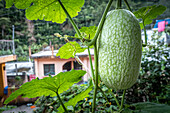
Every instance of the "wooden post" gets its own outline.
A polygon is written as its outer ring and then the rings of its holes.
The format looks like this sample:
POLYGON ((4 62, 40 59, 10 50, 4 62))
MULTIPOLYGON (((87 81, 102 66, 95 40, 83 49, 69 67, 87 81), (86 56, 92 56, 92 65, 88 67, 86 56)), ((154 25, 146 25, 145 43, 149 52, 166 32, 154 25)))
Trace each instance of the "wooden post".
POLYGON ((1 63, 3 64, 0 64, 0 97, 3 97, 4 93, 4 89, 7 85, 7 78, 5 74, 5 63, 1 63))
POLYGON ((17 77, 18 75, 17 64, 15 64, 16 74, 17 77))
POLYGON ((31 46, 29 46, 29 57, 31 57, 31 46))
POLYGON ((74 61, 71 61, 71 69, 74 69, 74 61))
POLYGON ((53 45, 51 46, 52 54, 51 58, 54 58, 54 46, 53 45))

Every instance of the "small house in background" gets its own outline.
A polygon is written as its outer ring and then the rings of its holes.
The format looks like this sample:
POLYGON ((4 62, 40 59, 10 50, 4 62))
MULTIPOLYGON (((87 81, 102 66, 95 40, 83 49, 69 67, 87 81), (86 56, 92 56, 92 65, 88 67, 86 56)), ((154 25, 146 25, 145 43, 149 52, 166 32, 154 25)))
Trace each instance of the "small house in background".
MULTIPOLYGON (((42 51, 31 55, 31 58, 34 59, 35 71, 36 78, 37 77, 41 79, 48 76, 49 74, 52 75, 56 75, 61 72, 71 71, 69 70, 73 69, 75 70, 79 70, 81 69, 86 71, 88 73, 83 77, 83 81, 85 82, 89 79, 90 75, 90 65, 88 53, 88 50, 85 50, 85 51, 81 53, 77 53, 75 58, 64 59, 60 59, 60 57, 56 57, 56 55, 58 52, 58 50, 54 50, 50 51, 42 51)), ((93 49, 90 49, 91 56, 92 58, 92 62, 94 62, 94 53, 93 49)))
POLYGON ((34 74, 33 67, 33 63, 31 62, 9 62, 5 64, 6 66, 6 72, 8 84, 9 87, 13 87, 12 86, 18 87, 24 83, 29 81, 29 76, 34 74))

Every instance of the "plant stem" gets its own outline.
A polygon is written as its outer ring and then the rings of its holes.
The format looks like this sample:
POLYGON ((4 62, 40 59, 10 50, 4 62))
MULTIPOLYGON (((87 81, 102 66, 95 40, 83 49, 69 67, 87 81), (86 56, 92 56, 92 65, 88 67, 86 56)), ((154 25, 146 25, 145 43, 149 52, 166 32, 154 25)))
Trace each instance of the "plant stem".
POLYGON ((114 98, 118 107, 120 108, 120 105, 116 97, 112 91, 108 88, 109 91, 114 98))
POLYGON ((98 88, 102 93, 108 103, 109 103, 109 101, 104 93, 100 87, 98 85, 98 88))
POLYGON ((115 9, 121 9, 122 1, 123 0, 117 0, 117 8, 115 9))
POLYGON ((65 113, 69 113, 68 112, 61 99, 58 93, 58 90, 56 93, 60 103, 61 103, 62 106, 65 111, 65 113))
MULTIPOLYGON (((91 56, 89 47, 88 46, 88 51, 90 62, 91 70, 91 72, 93 79, 96 78, 94 76, 94 69, 93 68, 91 56)), ((109 102, 106 96, 100 87, 98 86, 99 91, 100 90, 107 101, 109 104, 109 102)), ((94 81, 94 80, 93 80, 93 81, 94 81)))
POLYGON ((75 23, 65 8, 61 1, 62 0, 57 0, 60 4, 65 13, 73 26, 76 32, 81 39, 83 39, 83 38, 80 31, 75 23))
POLYGON ((90 46, 95 44, 101 30, 103 26, 107 13, 108 12, 113 1, 114 0, 110 0, 106 7, 101 19, 99 24, 95 35, 92 41, 86 43, 87 46, 90 46))
POLYGON ((129 10, 132 12, 132 9, 131 9, 129 4, 128 4, 127 0, 124 0, 125 3, 129 10))
POLYGON ((125 89, 123 92, 122 100, 121 101, 121 105, 119 109, 120 112, 123 108, 124 100, 124 99, 126 91, 125 89))
POLYGON ((95 66, 95 88, 94 86, 95 90, 94 88, 93 100, 92 113, 96 112, 95 111, 96 105, 96 97, 98 85, 98 60, 97 47, 96 42, 94 45, 94 52, 95 66))
POLYGON ((144 20, 142 18, 142 23, 144 28, 142 29, 144 29, 145 41, 145 45, 147 45, 147 36, 145 27, 144 20))
MULTIPOLYGON (((89 60, 90 60, 91 72, 93 79, 95 78, 94 75, 94 69, 93 68, 91 56, 89 46, 88 48, 89 60)), ((109 104, 109 102, 106 96, 100 87, 98 86, 99 91, 100 90, 107 101, 109 104)), ((93 81, 94 83, 94 80, 93 81)))
POLYGON ((92 60, 89 47, 88 46, 88 50, 89 58, 90 62, 91 72, 93 79, 95 78, 94 75, 94 71, 92 63, 92 60))

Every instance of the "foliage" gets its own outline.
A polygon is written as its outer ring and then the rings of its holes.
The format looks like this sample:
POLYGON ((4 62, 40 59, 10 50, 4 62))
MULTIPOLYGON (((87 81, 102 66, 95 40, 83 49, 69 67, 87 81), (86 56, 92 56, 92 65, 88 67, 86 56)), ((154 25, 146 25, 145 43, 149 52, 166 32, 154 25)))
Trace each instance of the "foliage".
MULTIPOLYGON (((53 0, 43 1, 45 0, 27 0, 27 2, 19 0, 15 0, 15 2, 7 0, 6 1, 6 8, 10 8, 13 4, 14 2, 15 7, 19 9, 26 9, 26 15, 27 19, 32 20, 41 20, 50 21, 62 24, 66 19, 67 17, 66 15, 62 9, 60 3, 59 5, 59 1, 53 0)), ((67 10, 71 17, 74 17, 78 15, 78 13, 81 9, 81 8, 84 4, 84 0, 68 0, 70 1, 65 0, 61 0, 61 1, 67 10), (74 10, 72 10, 72 7, 74 7, 74 10)))
POLYGON ((161 110, 161 113, 169 113, 170 111, 170 106, 164 104, 160 104, 148 102, 140 102, 142 103, 137 103, 133 104, 128 107, 130 109, 126 109, 121 113, 160 113, 161 110))
MULTIPOLYGON (((110 112, 119 110, 113 103, 113 107, 110 99, 106 99, 105 90, 107 93, 108 89, 106 87, 104 92, 100 90, 100 91, 96 92, 98 88, 98 66, 98 54, 97 50, 96 42, 93 42, 95 50, 94 54, 95 62, 95 72, 96 78, 94 82, 95 84, 95 91, 93 91, 93 94, 88 95, 92 88, 91 84, 87 88, 76 95, 69 94, 68 96, 69 100, 64 103, 59 97, 66 91, 75 83, 80 82, 81 78, 86 72, 81 70, 77 71, 73 70, 69 72, 62 73, 62 72, 55 76, 54 77, 50 76, 41 80, 37 79, 31 81, 24 84, 15 92, 11 94, 9 98, 5 101, 5 105, 18 96, 22 94, 22 97, 27 97, 31 98, 39 96, 55 97, 56 95, 59 102, 65 111, 65 112, 69 112, 67 110, 76 111, 76 103, 86 97, 90 98, 89 101, 88 109, 85 108, 83 109, 80 108, 83 112, 87 110, 89 113, 91 110, 91 103, 93 103, 92 109, 92 113, 96 111, 102 112, 110 112), (105 98, 110 105, 108 108, 105 100, 100 98, 105 98), (96 97, 100 99, 96 100, 96 97), (65 106, 68 108, 66 110, 65 106)), ((59 0, 55 1, 53 0, 45 1, 41 0, 37 0, 19 1, 21 0, 10 1, 6 0, 6 7, 10 7, 14 4, 16 8, 22 9, 26 9, 26 17, 30 19, 37 20, 37 19, 42 20, 56 22, 60 24, 64 22, 67 14, 67 16, 81 40, 85 44, 87 45, 88 41, 85 39, 90 37, 85 35, 92 34, 88 32, 79 30, 77 25, 74 22, 72 18, 73 17, 77 16, 80 10, 84 3, 84 0, 76 0, 72 0, 65 2, 67 0, 59 0), (59 7, 59 10, 55 9, 59 7), (84 32, 85 36, 84 34, 80 32, 84 32), (55 18, 59 16, 59 18, 55 18)), ((68 43, 63 46, 59 51, 58 55, 62 58, 67 58, 68 54, 72 54, 68 57, 74 57, 76 52, 83 52, 84 50, 78 43, 74 42, 69 42, 67 39, 68 43), (68 50, 66 56, 64 51, 68 50)), ((23 35, 27 35, 27 39, 31 45, 36 42, 36 38, 42 39, 40 34, 34 34, 34 30, 30 27, 34 24, 26 19, 26 21, 29 30, 25 30, 28 31, 23 35)), ((113 0, 109 0, 109 2, 107 6, 99 26, 94 38, 95 40, 102 28, 107 12, 111 5, 113 0)), ((19 53, 24 54, 22 47, 26 43, 22 44, 18 39, 17 43, 22 45, 21 47, 17 47, 19 53)), ((44 38, 52 39, 48 42, 54 42, 54 36, 50 35, 44 38)), ((122 110, 122 106, 124 103, 124 94, 121 103, 120 111, 122 110)), ((35 45, 35 51, 42 45, 42 43, 38 44, 40 45, 35 45)), ((57 106, 57 111, 63 111, 61 107, 57 106)), ((47 23, 47 30, 52 29, 47 23)), ((92 19, 91 17, 88 17, 88 21, 92 19)), ((79 104, 78 109, 83 105, 79 104)), ((113 93, 111 100, 115 96, 113 93)), ((99 86, 103 89, 104 85, 99 86)), ((91 70, 93 74, 93 67, 91 70)), ((50 109, 54 107, 49 106, 50 109)), ((89 28, 85 28, 86 31, 89 28)), ((42 40, 37 40, 40 42, 42 40)), ((65 97, 67 95, 62 95, 65 97)), ((119 94, 119 90, 118 92, 117 94, 119 94)), ((112 94, 108 93, 108 95, 112 94)), ((92 31, 95 32, 95 30, 92 31)))
POLYGON ((0 55, 9 55, 13 52, 9 50, 6 51, 4 50, 0 50, 0 55))
MULTIPOLYGON (((22 53, 22 55, 18 52, 17 56, 22 56, 25 58, 19 58, 20 62, 22 60, 28 60, 28 46, 29 42, 28 40, 32 35, 36 39, 36 43, 32 45, 30 46, 39 45, 40 47, 45 41, 49 46, 51 41, 53 45, 58 45, 56 49, 66 43, 63 39, 59 41, 59 38, 56 38, 52 35, 57 32, 63 35, 66 34, 72 36, 76 33, 75 32, 72 27, 68 20, 63 24, 61 25, 47 21, 48 22, 42 21, 31 21, 29 22, 33 23, 33 27, 31 29, 33 30, 33 34, 30 34, 30 31, 27 29, 30 28, 28 23, 26 21, 24 14, 24 10, 19 10, 17 9, 13 6, 7 9, 5 9, 5 4, 4 0, 0 1, 0 9, 1 7, 0 13, 1 17, 0 18, 7 18, 10 22, 11 23, 5 21, 6 26, 4 31, 4 35, 3 39, 12 39, 12 25, 15 25, 15 39, 19 40, 15 42, 15 46, 16 50, 20 45, 23 49, 23 46, 27 46, 27 50, 24 50, 24 57, 22 53)), ((79 28, 83 27, 84 26, 89 27, 87 26, 92 26, 96 25, 97 26, 100 20, 100 18, 106 5, 108 1, 109 0, 97 0, 93 1, 89 0, 85 0, 85 3, 80 12, 78 16, 72 19, 77 23, 77 24, 79 28)), ((129 4, 130 4, 133 11, 135 11, 144 6, 150 6, 154 4, 161 4, 168 7, 167 8, 166 15, 164 14, 158 17, 160 18, 169 17, 169 8, 167 2, 164 0, 159 1, 159 0, 150 1, 142 0, 128 0, 129 4)), ((115 8, 116 1, 113 1, 113 6, 112 4, 111 10, 115 8)), ((43 49, 42 48, 37 48, 37 50, 32 52, 33 53, 38 52, 43 49)), ((12 2, 8 2, 8 6, 10 6, 12 2)), ((121 4, 124 5, 121 7, 126 8, 125 4, 121 4)), ((0 23, 4 23, 4 21, 0 22, 0 23)), ((1 27, 0 30, 4 30, 1 27)), ((0 32, 0 35, 2 35, 2 32, 0 32)), ((91 34, 89 38, 92 38, 91 34)))
POLYGON ((18 106, 14 106, 8 105, 9 106, 0 107, 0 113, 4 111, 6 111, 17 107, 18 106))
MULTIPOLYGON (((100 112, 108 112, 112 109, 115 110, 117 109, 115 103, 115 102, 112 96, 108 91, 107 87, 101 84, 101 86, 104 92, 107 96, 112 105, 111 105, 108 103, 107 102, 100 91, 98 91, 97 98, 97 111, 100 112)), ((41 113, 43 111, 49 112, 50 111, 51 113, 53 109, 56 113, 59 106, 60 105, 58 99, 55 97, 51 98, 49 97, 45 97, 43 96, 38 99, 40 100, 37 100, 36 105, 39 106, 39 109, 36 110, 35 113, 41 113)), ((72 107, 68 107, 70 112, 90 112, 92 107, 93 95, 93 89, 89 94, 87 98, 87 95, 85 99, 84 96, 76 105, 72 107)), ((70 89, 66 91, 61 94, 61 97, 64 102, 66 102, 70 100, 75 99, 73 98, 78 96, 76 95, 82 94, 80 93, 88 87, 88 84, 83 84, 81 85, 73 85, 70 89)))
POLYGON ((80 53, 84 51, 86 48, 82 48, 76 41, 72 42, 68 41, 70 42, 68 42, 60 48, 57 54, 56 55, 56 56, 60 56, 61 59, 68 59, 72 57, 73 58, 74 58, 76 53, 80 53))
MULTIPOLYGON (((81 100, 83 100, 85 97, 89 97, 89 95, 88 95, 90 91, 91 91, 93 86, 92 85, 90 86, 86 89, 84 90, 73 98, 68 101, 69 102, 64 103, 64 104, 67 108, 68 110, 70 106, 71 107, 73 108, 77 103, 78 102, 81 100)), ((64 112, 64 110, 61 106, 58 108, 58 112, 64 112)), ((70 98, 70 95, 69 96, 70 98)))
POLYGON ((64 73, 62 72, 57 75, 53 77, 46 77, 43 79, 35 79, 22 85, 21 87, 9 96, 10 97, 6 99, 4 103, 7 104, 14 99, 20 95, 22 95, 22 97, 25 97, 32 98, 44 95, 45 96, 49 96, 53 97, 56 96, 56 93, 60 93, 59 94, 66 90, 75 83, 80 81, 82 76, 87 72, 80 70, 73 70, 64 73))
POLYGON ((156 17, 160 15, 166 10, 166 7, 162 5, 156 6, 157 5, 152 5, 154 6, 143 7, 137 11, 134 12, 134 14, 138 19, 142 19, 143 23, 141 21, 140 25, 142 30, 146 24, 151 24, 152 23, 152 19, 158 18, 156 17), (143 24, 144 22, 144 26, 143 24))
MULTIPOLYGON (((87 39, 92 39, 95 35, 97 28, 96 26, 91 26, 89 27, 82 27, 80 30, 80 31, 82 34, 83 36, 84 34, 84 38, 87 39)), ((76 32, 75 37, 78 37, 77 33, 76 32)))
MULTIPOLYGON (((39 109, 36 110, 35 113, 42 113, 44 110, 44 112, 48 112, 57 111, 57 110, 60 105, 58 98, 56 97, 50 98, 52 97, 46 96, 48 97, 43 96, 41 97, 35 102, 36 106, 39 106, 39 109)), ((76 95, 80 93, 87 88, 87 86, 79 85, 81 86, 74 84, 76 85, 74 85, 66 91, 60 94, 61 99, 65 102, 64 103, 68 101, 69 99, 74 97, 76 95)))
MULTIPOLYGON (((153 113, 157 112, 159 113, 160 111, 164 113, 166 113, 170 110, 170 106, 163 104, 154 103, 148 102, 140 102, 138 103, 126 104, 125 105, 125 110, 121 113, 133 113, 131 112, 138 113, 144 113, 148 112, 153 113)), ((97 112, 103 112, 108 113, 118 110, 117 106, 113 97, 111 93, 109 92, 107 87, 101 83, 100 86, 106 96, 107 96, 108 102, 107 101, 100 90, 98 90, 97 95, 97 102, 96 100, 97 108, 97 112)), ((47 97, 41 96, 36 102, 36 106, 40 107, 34 112, 34 113, 49 112, 57 112, 57 110, 60 105, 58 100, 56 96, 52 98, 48 96, 47 97)), ((69 111, 70 112, 74 112, 78 113, 81 112, 86 113, 91 112, 92 105, 91 104, 93 100, 93 90, 89 93, 89 97, 83 99, 76 104, 76 106, 72 107, 68 107, 69 111)), ((64 102, 64 103, 70 100, 79 94, 85 89, 89 86, 86 84, 82 84, 84 85, 74 85, 68 90, 60 94, 62 99, 64 102)), ((123 92, 118 91, 120 92, 114 92, 117 97, 123 92)), ((128 100, 125 100, 126 102, 127 103, 128 100)), ((120 97, 119 98, 120 100, 120 97)))
MULTIPOLYGON (((170 60, 169 55, 169 49, 166 45, 162 44, 159 40, 160 37, 155 33, 152 37, 152 42, 154 42, 153 44, 149 45, 148 44, 148 48, 144 48, 143 52, 142 63, 141 62, 142 67, 140 71, 140 75, 138 80, 136 84, 131 88, 127 90, 125 101, 128 104, 125 104, 125 109, 124 113, 130 112, 148 112, 150 111, 152 113, 161 111, 166 113, 166 111, 170 110, 169 106, 161 104, 155 104, 158 103, 170 104, 170 84, 169 86, 170 74, 167 72, 170 72, 169 67, 170 65, 168 61, 170 60), (136 103, 139 102, 146 102, 144 101, 157 102, 155 103, 136 103), (132 104, 135 103, 137 104, 132 104)), ((103 92, 98 91, 97 96, 97 110, 101 112, 105 112, 116 111, 117 109, 115 101, 113 97, 108 90, 109 89, 102 84, 100 84, 100 86, 107 98, 110 103, 111 101, 111 106, 104 97, 102 93, 103 92)), ((92 100, 93 98, 93 92, 94 91, 90 92, 89 97, 84 99, 84 100, 79 101, 76 106, 71 109, 72 107, 69 109, 78 112, 90 112, 92 100)), ((61 94, 64 101, 65 102, 69 100, 73 97, 78 93, 82 92, 84 90, 83 86, 76 86, 78 85, 71 87, 71 89, 70 89, 65 92, 61 94)), ((43 97, 45 101, 41 101, 38 103, 44 103, 40 105, 40 109, 37 110, 36 113, 40 113, 38 111, 46 109, 46 111, 51 110, 50 107, 51 105, 54 110, 57 105, 59 107, 58 102, 54 102, 54 101, 51 97, 50 100, 43 97), (52 103, 53 104, 48 104, 48 103, 52 103)), ((122 94, 121 90, 116 93, 117 96, 122 94)))
POLYGON ((163 43, 158 40, 160 40, 158 35, 154 34, 152 37, 153 42, 156 42, 153 44, 148 45, 148 48, 144 48, 143 52, 143 56, 141 65, 141 69, 139 78, 136 84, 130 89, 128 89, 128 95, 127 100, 131 102, 151 101, 152 102, 165 103, 170 104, 170 82, 169 84, 170 76, 170 63, 168 62, 170 59, 169 54, 170 56, 169 49, 166 45, 161 44, 163 43))

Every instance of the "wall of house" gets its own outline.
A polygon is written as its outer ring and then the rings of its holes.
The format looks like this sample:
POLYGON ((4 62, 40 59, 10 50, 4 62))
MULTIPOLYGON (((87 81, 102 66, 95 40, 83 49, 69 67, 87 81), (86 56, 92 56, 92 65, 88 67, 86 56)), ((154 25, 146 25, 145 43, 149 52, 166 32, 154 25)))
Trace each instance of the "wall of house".
MULTIPOLYGON (((71 61, 75 61, 75 58, 66 59, 54 58, 47 57, 45 58, 40 58, 34 59, 35 63, 35 71, 36 77, 39 77, 41 79, 47 76, 44 76, 44 64, 54 64, 55 66, 55 75, 61 72, 63 72, 63 65, 68 62, 71 61)), ((85 57, 81 57, 79 58, 82 62, 83 63, 82 68, 84 71, 85 69, 87 73, 83 78, 84 81, 87 81, 90 76, 90 68, 89 57, 87 56, 85 57)), ((72 70, 74 68, 73 64, 72 62, 71 66, 72 70)), ((94 59, 92 56, 92 60, 94 63, 94 59)))

